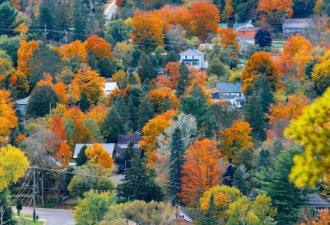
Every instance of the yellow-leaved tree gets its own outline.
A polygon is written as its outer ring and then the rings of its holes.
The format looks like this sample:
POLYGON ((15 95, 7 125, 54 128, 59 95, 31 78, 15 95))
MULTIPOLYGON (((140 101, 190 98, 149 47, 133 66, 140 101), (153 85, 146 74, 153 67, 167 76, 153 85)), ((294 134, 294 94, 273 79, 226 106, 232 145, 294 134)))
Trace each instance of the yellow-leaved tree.
POLYGON ((97 143, 94 143, 92 147, 87 147, 86 152, 86 154, 88 158, 91 162, 100 164, 104 169, 111 169, 112 166, 114 161, 113 160, 108 152, 109 151, 106 151, 102 145, 97 143))
POLYGON ((15 116, 15 111, 13 108, 14 103, 12 102, 11 101, 10 96, 10 92, 5 90, 0 90, 0 145, 1 143, 5 143, 7 142, 7 138, 11 133, 11 128, 15 128, 18 124, 18 120, 16 114, 15 116))
POLYGON ((285 131, 285 135, 291 139, 294 139, 296 142, 304 147, 304 151, 302 154, 294 156, 294 165, 291 171, 290 179, 294 181, 295 185, 299 187, 303 187, 308 185, 313 186, 319 181, 323 179, 328 180, 330 179, 330 108, 330 88, 328 88, 324 95, 318 99, 317 99, 310 105, 304 108, 300 117, 294 120, 292 120, 290 126, 285 131))
POLYGON ((8 146, 0 148, 0 192, 12 183, 14 183, 18 181, 18 179, 24 176, 25 172, 29 166, 29 164, 28 160, 22 151, 21 150, 13 146, 9 145, 8 146))

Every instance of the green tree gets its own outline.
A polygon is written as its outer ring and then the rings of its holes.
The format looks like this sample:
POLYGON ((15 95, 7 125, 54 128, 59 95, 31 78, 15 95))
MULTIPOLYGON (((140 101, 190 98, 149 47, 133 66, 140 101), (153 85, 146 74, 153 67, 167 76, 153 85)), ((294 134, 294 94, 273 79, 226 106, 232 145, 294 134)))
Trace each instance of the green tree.
POLYGON ((106 78, 110 78, 114 72, 113 64, 112 63, 107 56, 103 58, 98 60, 97 64, 98 70, 100 74, 100 75, 106 78))
POLYGON ((86 112, 90 109, 90 104, 85 93, 83 91, 80 96, 79 106, 81 110, 81 111, 86 112))
POLYGON ((74 0, 72 4, 73 4, 72 8, 73 10, 72 14, 73 22, 72 20, 74 30, 73 33, 73 40, 79 39, 80 40, 85 41, 87 37, 86 33, 87 19, 88 10, 86 4, 82 1, 84 0, 74 0))
POLYGON ((8 221, 8 223, 5 223, 11 225, 15 224, 15 220, 12 220, 12 216, 13 212, 10 203, 10 192, 8 188, 6 188, 1 191, 0 192, 0 207, 1 205, 3 210, 4 210, 2 219, 4 223, 5 222, 8 221))
POLYGON ((290 224, 296 222, 296 217, 299 211, 299 207, 305 202, 304 191, 298 188, 291 182, 290 182, 288 177, 290 173, 291 169, 293 165, 293 157, 301 152, 298 148, 292 148, 283 151, 280 153, 274 162, 274 166, 267 171, 266 170, 262 170, 256 173, 256 182, 262 188, 255 190, 259 193, 264 193, 271 197, 273 205, 277 208, 279 214, 275 217, 279 224, 290 224))
POLYGON ((130 25, 126 23, 121 19, 117 20, 114 20, 109 22, 107 25, 106 32, 105 30, 106 40, 108 41, 113 45, 111 46, 115 46, 117 42, 122 42, 128 40, 130 37, 130 32, 132 28, 131 25, 130 25))
POLYGON ((0 37, 0 49, 4 50, 11 58, 15 67, 17 66, 17 52, 20 46, 21 39, 18 37, 8 37, 7 35, 3 35, 1 36, 0 37))
POLYGON ((77 225, 95 225, 102 221, 110 206, 115 204, 116 202, 116 197, 115 192, 104 192, 100 193, 93 190, 90 191, 84 194, 84 199, 79 199, 78 201, 78 205, 75 212, 74 217, 77 225))
POLYGON ((59 53, 55 51, 49 46, 41 42, 39 42, 39 47, 35 50, 34 51, 32 56, 30 60, 29 61, 29 66, 31 66, 31 73, 29 79, 30 84, 31 88, 35 87, 36 83, 42 79, 44 73, 49 73, 55 79, 55 75, 61 71, 63 65, 59 53))
POLYGON ((269 151, 270 150, 265 149, 261 149, 261 150, 258 155, 257 162, 257 167, 259 168, 263 168, 268 169, 272 164, 272 156, 269 151))
POLYGON ((246 169, 244 165, 240 165, 236 170, 233 176, 233 185, 239 189, 242 193, 242 194, 247 195, 248 193, 248 187, 247 174, 246 169))
POLYGON ((245 120, 249 123, 252 128, 252 135, 253 139, 258 141, 262 141, 266 140, 267 134, 266 136, 265 123, 265 118, 260 98, 254 94, 252 96, 247 99, 247 103, 244 108, 244 116, 245 120))
MULTIPOLYGON (((270 104, 274 103, 274 98, 270 84, 270 83, 266 76, 262 75, 256 78, 253 85, 253 94, 257 95, 261 101, 262 106, 263 108, 263 112, 268 112, 270 104)), ((249 97, 249 95, 246 96, 249 97)))
POLYGON ((117 142, 118 138, 118 135, 122 134, 126 134, 127 130, 128 130, 127 125, 127 121, 124 120, 120 115, 117 108, 116 107, 112 107, 108 113, 105 119, 101 125, 101 132, 104 138, 107 143, 113 143, 117 142))
POLYGON ((213 59, 210 63, 207 69, 207 74, 210 75, 217 75, 218 77, 222 77, 229 73, 229 71, 226 67, 224 63, 223 63, 218 59, 213 59))
POLYGON ((141 130, 146 123, 155 116, 154 106, 152 102, 149 98, 146 97, 141 100, 141 104, 139 105, 137 114, 138 122, 138 129, 141 130))
POLYGON ((52 88, 50 86, 46 85, 36 87, 33 91, 27 105, 26 109, 26 113, 27 115, 35 118, 37 117, 41 117, 47 115, 50 111, 51 107, 56 107, 57 102, 58 104, 58 99, 56 94, 52 88))
POLYGON ((17 34, 18 32, 14 29, 17 28, 22 22, 23 24, 23 20, 18 18, 17 15, 18 15, 18 11, 8 2, 7 2, 0 4, 0 18, 2 18, 0 24, 0 36, 3 35, 13 36, 17 34))
POLYGON ((163 193, 161 188, 154 180, 156 176, 155 172, 152 168, 148 168, 145 158, 141 154, 138 150, 132 157, 129 161, 131 168, 125 170, 126 174, 125 178, 123 180, 123 184, 118 185, 118 192, 119 196, 123 197, 127 201, 138 200, 142 200, 148 202, 153 201, 151 200, 158 201, 163 201, 163 193))
POLYGON ((165 66, 170 62, 176 62, 177 60, 177 54, 173 51, 169 51, 166 55, 163 62, 163 66, 165 66))
POLYGON ((144 52, 142 52, 142 53, 139 60, 138 69, 138 73, 141 79, 141 81, 144 81, 147 77, 150 81, 151 80, 157 77, 157 72, 154 67, 148 55, 144 52))
POLYGON ((87 148, 87 147, 85 144, 81 149, 77 156, 77 161, 76 159, 77 166, 79 166, 84 165, 87 161, 88 158, 87 157, 85 153, 87 148))
POLYGON ((254 37, 255 41, 255 45, 260 45, 258 46, 262 48, 266 47, 270 47, 272 45, 272 41, 271 34, 267 29, 268 28, 260 28, 257 32, 254 37))
POLYGON ((182 62, 179 67, 179 70, 180 76, 178 80, 176 95, 178 97, 180 97, 184 95, 186 91, 188 86, 190 85, 190 81, 189 76, 190 72, 186 65, 182 62))
POLYGON ((58 34, 58 33, 52 31, 54 30, 58 30, 56 24, 56 17, 55 19, 56 9, 55 2, 51 0, 45 0, 40 3, 39 10, 38 23, 49 31, 46 35, 46 37, 43 36, 43 40, 52 39, 59 35, 58 34))
POLYGON ((212 192, 210 199, 209 205, 206 211, 202 213, 200 217, 196 218, 197 221, 196 222, 197 225, 205 225, 218 224, 220 223, 219 219, 217 215, 217 208, 214 202, 214 196, 212 192))
POLYGON ((182 172, 182 167, 185 161, 185 153, 184 144, 182 140, 181 130, 177 127, 174 131, 173 136, 172 134, 172 139, 170 147, 170 153, 171 151, 170 158, 170 166, 169 179, 171 183, 176 184, 175 186, 171 187, 171 193, 176 196, 177 194, 181 192, 181 179, 183 175, 182 172))

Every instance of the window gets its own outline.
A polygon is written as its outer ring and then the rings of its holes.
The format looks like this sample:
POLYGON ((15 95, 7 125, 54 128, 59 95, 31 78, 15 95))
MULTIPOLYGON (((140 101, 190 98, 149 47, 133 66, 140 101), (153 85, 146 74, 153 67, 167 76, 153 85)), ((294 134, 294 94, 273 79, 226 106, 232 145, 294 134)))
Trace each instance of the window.
POLYGON ((192 59, 194 59, 194 56, 192 56, 192 59))
POLYGON ((198 66, 199 64, 199 62, 192 62, 193 67, 194 66, 198 66))
POLYGON ((241 32, 244 34, 242 35, 245 35, 245 31, 241 32))
POLYGON ((187 55, 186 54, 185 59, 187 59, 187 55))

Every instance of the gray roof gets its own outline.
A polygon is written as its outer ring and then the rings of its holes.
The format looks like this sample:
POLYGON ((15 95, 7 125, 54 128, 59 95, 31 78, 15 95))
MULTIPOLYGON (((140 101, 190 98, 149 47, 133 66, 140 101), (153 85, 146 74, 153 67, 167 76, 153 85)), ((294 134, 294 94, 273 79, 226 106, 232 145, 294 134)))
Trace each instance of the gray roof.
MULTIPOLYGON (((76 144, 73 156, 74 159, 76 159, 82 147, 86 145, 87 147, 91 147, 94 145, 91 143, 88 144, 84 143, 78 143, 80 144, 76 144)), ((101 144, 110 155, 112 157, 115 145, 115 143, 98 143, 101 144)))
POLYGON ((180 52, 180 56, 185 55, 195 55, 193 56, 200 55, 204 55, 206 54, 197 49, 193 48, 188 48, 188 49, 181 53, 180 52))
POLYGON ((27 105, 27 104, 29 100, 30 96, 27 97, 23 99, 17 100, 16 103, 18 105, 27 105))
POLYGON ((307 194, 307 197, 306 202, 305 202, 307 206, 312 207, 326 207, 330 208, 330 200, 316 193, 312 194, 307 194))
POLYGON ((131 142, 134 144, 138 144, 138 142, 142 140, 141 133, 137 131, 135 132, 131 135, 119 135, 118 138, 118 142, 116 143, 121 144, 129 144, 131 142))
POLYGON ((216 87, 217 91, 217 92, 222 93, 239 92, 241 92, 242 83, 217 83, 216 87))

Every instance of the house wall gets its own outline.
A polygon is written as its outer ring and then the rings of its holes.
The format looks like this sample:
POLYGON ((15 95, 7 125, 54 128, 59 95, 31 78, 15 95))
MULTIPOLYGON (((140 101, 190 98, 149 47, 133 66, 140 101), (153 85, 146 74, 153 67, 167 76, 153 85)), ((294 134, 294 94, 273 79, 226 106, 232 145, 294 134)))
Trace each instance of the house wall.
POLYGON ((199 56, 193 55, 181 55, 180 58, 180 62, 184 62, 187 66, 188 65, 195 67, 197 69, 202 69, 206 68, 205 62, 204 55, 199 56), (193 61, 194 60, 199 60, 197 61, 193 61), (189 61, 190 59, 191 61, 189 61))
POLYGON ((237 32, 237 37, 245 37, 254 38, 254 37, 257 32, 257 30, 248 30, 244 31, 237 31, 236 34, 237 32))

